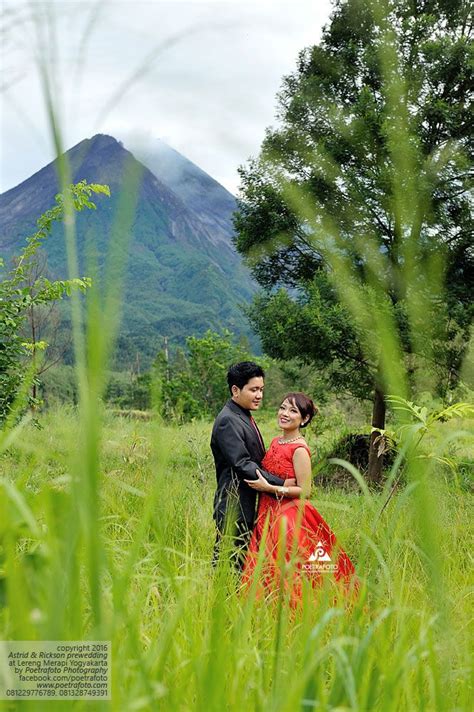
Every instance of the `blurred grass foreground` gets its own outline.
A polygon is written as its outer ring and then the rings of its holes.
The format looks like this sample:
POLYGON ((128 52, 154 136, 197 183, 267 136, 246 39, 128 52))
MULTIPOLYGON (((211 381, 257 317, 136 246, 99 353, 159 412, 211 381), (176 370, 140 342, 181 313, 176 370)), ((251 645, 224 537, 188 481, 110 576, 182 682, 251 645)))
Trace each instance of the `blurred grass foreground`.
MULTIPOLYGON (((469 410, 466 405, 432 418, 416 404, 419 394, 435 388, 437 373, 432 361, 441 326, 449 321, 444 259, 450 248, 442 241, 444 213, 431 205, 456 173, 467 171, 464 138, 434 147, 427 158, 413 131, 409 87, 399 55, 407 50, 398 40, 412 31, 413 42, 437 43, 437 12, 462 14, 467 4, 433 2, 433 13, 420 9, 421 25, 416 24, 418 4, 338 2, 319 58, 329 73, 338 71, 338 52, 364 45, 363 35, 370 27, 371 65, 383 111, 384 165, 374 164, 383 173, 377 200, 387 200, 397 222, 389 250, 368 227, 365 211, 353 209, 354 195, 323 202, 291 178, 270 150, 265 160, 288 212, 305 226, 298 234, 308 245, 307 261, 318 251, 318 273, 311 285, 338 295, 331 318, 349 320, 376 393, 390 409, 391 427, 397 434, 397 451, 380 489, 373 489, 353 466, 344 462, 358 487, 349 491, 315 483, 312 498, 354 563, 361 581, 361 598, 350 608, 324 588, 317 597, 306 596, 301 611, 292 611, 283 592, 274 602, 242 595, 234 573, 223 564, 214 571, 210 564, 214 533, 211 511, 215 477, 209 449, 210 422, 200 421, 179 425, 161 417, 159 388, 148 422, 119 417, 103 407, 106 374, 119 322, 121 286, 139 176, 129 177, 129 190, 120 203, 103 279, 87 284, 85 298, 70 292, 79 404, 34 413, 40 428, 23 412, 33 372, 11 397, 0 440, 0 623, 2 640, 103 640, 112 642, 112 701, 4 701, 4 709, 204 710, 211 711, 377 710, 384 712, 472 709, 470 623, 472 616, 472 495, 460 462, 469 463, 469 410), (329 63, 331 41, 342 40, 329 63)), ((78 280, 74 209, 68 163, 58 160, 70 278, 78 280)), ((352 144, 365 141, 372 111, 357 117, 337 113, 337 102, 323 105, 352 144)), ((64 154, 49 61, 40 55, 39 65, 57 156, 64 154)), ((248 256, 258 270, 258 259, 270 261, 288 242, 288 224, 248 256)), ((338 188, 344 179, 320 142, 310 154, 338 188)), ((309 434, 317 472, 327 433, 309 434)), ((266 441, 275 433, 273 419, 266 415, 262 427, 266 441)), ((468 24, 456 40, 461 55, 468 36, 468 24)), ((306 303, 318 326, 316 302, 306 303)), ((317 114, 321 87, 316 87, 313 105, 317 114)), ((245 235, 245 201, 240 236, 245 235)), ((466 342, 458 361, 468 358, 466 342)), ((375 422, 377 437, 386 430, 375 422)), ((303 107, 309 95, 298 94, 303 107)), ((443 55, 432 61, 443 67, 443 55)))
MULTIPOLYGON (((214 532, 211 516, 214 476, 208 445, 209 423, 196 423, 178 427, 105 415, 100 429, 100 458, 96 471, 101 485, 92 491, 89 458, 83 444, 87 433, 75 411, 65 409, 44 415, 42 431, 28 425, 2 458, 1 535, 2 539, 1 622, 3 640, 112 640, 112 702, 49 702, 59 708, 132 710, 353 709, 402 710, 469 709, 471 554, 468 540, 472 531, 472 497, 437 465, 429 475, 429 486, 416 499, 416 481, 398 492, 379 516, 386 495, 316 488, 312 500, 332 526, 355 564, 363 585, 362 598, 350 612, 323 593, 318 600, 307 599, 301 615, 294 617, 285 601, 273 603, 241 598, 231 572, 212 572, 210 565, 214 532)), ((17 702, 18 708, 36 709, 48 702, 17 702)), ((273 419, 263 427, 266 439, 274 432, 273 419)))

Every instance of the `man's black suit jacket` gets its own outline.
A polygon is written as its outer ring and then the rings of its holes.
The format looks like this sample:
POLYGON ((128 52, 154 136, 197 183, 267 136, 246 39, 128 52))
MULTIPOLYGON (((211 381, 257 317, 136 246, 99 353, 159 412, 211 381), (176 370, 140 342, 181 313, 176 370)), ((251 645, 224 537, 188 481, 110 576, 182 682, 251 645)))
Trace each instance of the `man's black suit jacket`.
POLYGON ((260 464, 265 454, 263 443, 250 419, 250 412, 242 408, 232 400, 229 400, 218 415, 214 423, 211 439, 211 447, 216 465, 217 486, 214 502, 214 518, 219 530, 223 532, 224 522, 229 507, 234 507, 237 527, 241 533, 250 532, 254 525, 257 493, 245 483, 244 479, 255 480, 257 467, 271 484, 283 486, 284 480, 262 469, 260 464))

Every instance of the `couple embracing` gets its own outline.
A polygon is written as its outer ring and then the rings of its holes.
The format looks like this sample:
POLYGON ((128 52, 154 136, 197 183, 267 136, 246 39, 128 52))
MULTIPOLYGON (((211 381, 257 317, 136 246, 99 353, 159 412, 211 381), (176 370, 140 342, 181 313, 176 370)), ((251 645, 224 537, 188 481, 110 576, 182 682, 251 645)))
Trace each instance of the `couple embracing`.
POLYGON ((302 393, 289 393, 283 399, 278 412, 278 424, 282 435, 273 439, 267 453, 260 432, 252 414, 262 403, 265 374, 261 367, 252 362, 241 362, 229 368, 227 379, 231 397, 216 418, 212 431, 211 446, 216 467, 217 485, 214 501, 214 516, 217 530, 214 563, 218 558, 224 531, 230 531, 234 539, 233 558, 237 568, 241 570, 244 584, 251 581, 262 547, 264 562, 260 581, 269 592, 277 586, 282 557, 293 562, 292 598, 300 599, 302 582, 305 578, 318 587, 327 576, 349 588, 356 583, 353 564, 345 553, 337 544, 335 536, 315 507, 307 499, 311 489, 311 453, 301 432, 312 420, 316 410, 312 400, 302 393))

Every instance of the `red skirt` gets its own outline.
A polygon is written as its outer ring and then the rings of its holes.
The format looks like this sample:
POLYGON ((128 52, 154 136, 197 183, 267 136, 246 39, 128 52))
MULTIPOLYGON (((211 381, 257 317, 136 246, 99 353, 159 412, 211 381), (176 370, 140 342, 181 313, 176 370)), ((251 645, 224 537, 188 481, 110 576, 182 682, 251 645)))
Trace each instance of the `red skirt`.
POLYGON ((252 535, 243 570, 243 584, 248 587, 254 578, 261 548, 264 548, 262 565, 259 576, 261 586, 257 590, 261 596, 262 589, 270 594, 279 590, 282 584, 287 588, 291 585, 290 598, 292 605, 297 604, 301 600, 303 581, 308 580, 313 588, 318 588, 328 579, 337 584, 339 588, 352 594, 358 590, 358 584, 354 566, 348 556, 338 545, 335 535, 318 511, 309 501, 285 498, 280 502, 267 495, 261 495, 257 520, 252 535))

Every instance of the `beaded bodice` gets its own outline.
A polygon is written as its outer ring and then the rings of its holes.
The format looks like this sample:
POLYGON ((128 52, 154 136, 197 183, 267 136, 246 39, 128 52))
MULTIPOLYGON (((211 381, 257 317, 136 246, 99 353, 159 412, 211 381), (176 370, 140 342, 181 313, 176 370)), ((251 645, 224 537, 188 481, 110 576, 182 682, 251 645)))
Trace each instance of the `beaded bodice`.
POLYGON ((301 440, 282 444, 278 442, 277 436, 272 441, 270 446, 262 462, 262 466, 268 471, 283 478, 294 478, 295 474, 293 464, 293 457, 295 450, 301 447, 305 448, 311 456, 310 451, 305 441, 301 440))
MULTIPOLYGON (((303 440, 280 444, 277 437, 272 440, 268 450, 262 462, 262 466, 268 471, 284 479, 295 478, 295 473, 293 463, 293 455, 296 449, 303 447, 311 454, 307 445, 303 440)), ((280 509, 284 504, 295 500, 285 497, 278 499, 269 494, 261 493, 259 500, 258 515, 261 524, 262 524, 269 509, 276 510, 280 509)))

